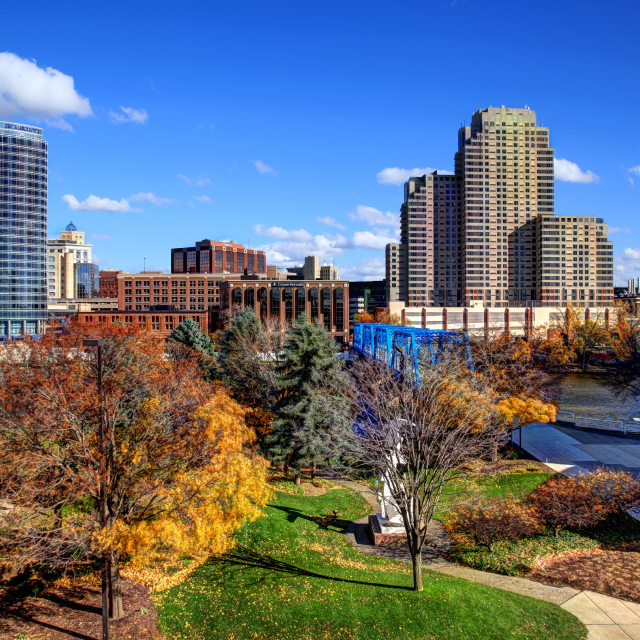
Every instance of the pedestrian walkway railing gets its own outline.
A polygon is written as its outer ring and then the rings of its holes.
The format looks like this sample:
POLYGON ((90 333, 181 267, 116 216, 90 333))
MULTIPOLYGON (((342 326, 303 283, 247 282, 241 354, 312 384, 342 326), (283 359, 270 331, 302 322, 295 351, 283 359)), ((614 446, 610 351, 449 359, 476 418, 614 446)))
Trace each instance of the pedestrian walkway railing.
POLYGON ((640 423, 636 424, 631 424, 609 419, 600 419, 577 416, 574 413, 561 411, 556 413, 556 419, 565 422, 572 424, 576 427, 596 430, 601 431, 608 431, 620 433, 624 435, 640 435, 640 423))

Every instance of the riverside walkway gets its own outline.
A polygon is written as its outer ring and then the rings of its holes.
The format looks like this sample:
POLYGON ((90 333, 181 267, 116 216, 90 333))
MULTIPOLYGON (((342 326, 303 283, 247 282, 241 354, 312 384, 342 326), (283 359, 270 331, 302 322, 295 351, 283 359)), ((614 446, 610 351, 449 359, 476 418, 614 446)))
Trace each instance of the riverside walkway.
POLYGON ((541 424, 537 423, 513 433, 513 441, 538 460, 546 463, 555 470, 565 475, 571 475, 592 470, 597 467, 606 466, 630 472, 640 477, 640 440, 585 431, 565 426, 560 423, 541 424))

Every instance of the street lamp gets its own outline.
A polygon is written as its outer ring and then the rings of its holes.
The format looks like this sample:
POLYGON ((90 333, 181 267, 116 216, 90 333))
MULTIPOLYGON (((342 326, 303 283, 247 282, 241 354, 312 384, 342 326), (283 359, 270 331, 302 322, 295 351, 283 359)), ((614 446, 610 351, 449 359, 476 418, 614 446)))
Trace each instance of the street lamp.
MULTIPOLYGON (((98 390, 100 417, 98 432, 99 436, 99 472, 100 476, 99 485, 99 500, 100 518, 102 526, 106 526, 107 520, 107 512, 105 482, 106 470, 104 450, 105 435, 104 422, 104 409, 102 376, 104 339, 83 339, 83 347, 97 347, 98 390)), ((109 592, 110 578, 108 574, 109 564, 105 553, 103 553, 101 567, 102 613, 102 640, 108 640, 109 636, 109 592)))

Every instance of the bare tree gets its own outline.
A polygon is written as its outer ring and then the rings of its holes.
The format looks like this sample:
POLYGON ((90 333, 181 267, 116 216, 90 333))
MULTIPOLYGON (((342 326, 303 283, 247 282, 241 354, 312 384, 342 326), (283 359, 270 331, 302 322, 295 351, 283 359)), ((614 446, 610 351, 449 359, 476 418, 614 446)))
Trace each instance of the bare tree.
POLYGON ((478 376, 469 371, 459 360, 452 356, 441 358, 437 366, 421 366, 419 386, 375 360, 360 361, 351 371, 358 415, 357 426, 353 433, 356 466, 378 475, 387 484, 393 505, 401 514, 412 559, 415 591, 422 591, 422 549, 428 538, 427 530, 446 484, 470 472, 466 466, 471 460, 490 456, 503 432, 498 426, 494 409, 497 397, 478 376))

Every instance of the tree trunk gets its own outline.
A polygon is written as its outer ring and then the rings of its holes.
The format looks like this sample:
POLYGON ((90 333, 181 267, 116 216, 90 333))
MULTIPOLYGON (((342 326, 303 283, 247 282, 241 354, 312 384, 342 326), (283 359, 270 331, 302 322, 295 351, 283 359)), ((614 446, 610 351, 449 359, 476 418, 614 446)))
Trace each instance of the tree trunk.
POLYGON ((111 570, 110 575, 111 579, 110 602, 110 614, 112 619, 117 619, 124 616, 120 567, 120 551, 116 551, 111 554, 111 570))
POLYGON ((315 478, 316 470, 316 464, 314 460, 311 464, 311 472, 310 470, 311 479, 313 479, 315 478))
POLYGON ((413 576, 413 589, 416 591, 423 591, 422 561, 422 555, 420 550, 412 554, 413 576))
POLYGON ((107 553, 103 552, 101 556, 101 585, 102 607, 102 640, 109 640, 109 602, 110 598, 109 587, 109 566, 107 553))
POLYGON ((297 486, 301 486, 301 475, 298 471, 298 473, 296 473, 294 477, 296 487, 297 486))
POLYGON ((496 443, 492 446, 491 457, 491 462, 497 462, 498 458, 498 444, 496 443))
POLYGON ((283 465, 283 473, 285 477, 286 478, 287 478, 289 474, 289 467, 287 463, 286 463, 284 464, 283 465))

